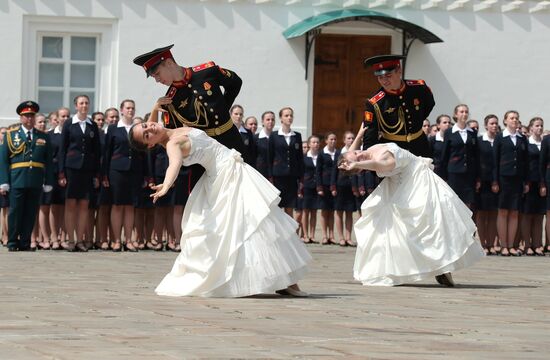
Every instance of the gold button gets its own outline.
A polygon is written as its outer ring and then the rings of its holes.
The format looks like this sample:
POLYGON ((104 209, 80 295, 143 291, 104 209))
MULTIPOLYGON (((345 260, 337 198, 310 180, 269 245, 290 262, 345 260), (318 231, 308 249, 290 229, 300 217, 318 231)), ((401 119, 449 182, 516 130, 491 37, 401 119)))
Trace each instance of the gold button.
POLYGON ((212 108, 210 108, 210 112, 214 112, 214 109, 212 108))
POLYGON ((409 112, 409 110, 407 109, 404 111, 409 112))
POLYGON ((199 100, 202 100, 203 97, 201 96, 199 96, 199 100))
POLYGON ((190 84, 188 84, 188 87, 191 88, 193 86, 190 84))
POLYGON ((214 131, 215 135, 220 135, 221 134, 221 130, 219 128, 215 128, 214 131))
POLYGON ((203 105, 208 106, 208 103, 206 102, 203 103, 205 104, 203 105))
POLYGON ((193 93, 197 94, 199 92, 197 90, 193 90, 193 93))
POLYGON ((215 119, 218 119, 218 115, 215 115, 215 119))
POLYGON ((220 123, 217 121, 215 121, 215 125, 218 125, 220 123))

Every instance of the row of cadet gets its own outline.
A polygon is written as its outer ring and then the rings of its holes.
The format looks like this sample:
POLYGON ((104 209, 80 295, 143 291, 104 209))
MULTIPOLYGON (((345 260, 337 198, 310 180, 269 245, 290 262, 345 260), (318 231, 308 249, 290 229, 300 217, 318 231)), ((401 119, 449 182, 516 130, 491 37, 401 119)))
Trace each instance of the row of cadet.
MULTIPOLYGON (((550 196, 547 196, 547 189, 550 184, 550 136, 544 136, 544 123, 542 117, 533 117, 526 126, 522 126, 518 112, 512 110, 505 113, 500 128, 498 115, 488 114, 484 120, 485 134, 478 136, 479 122, 469 119, 469 109, 467 105, 461 104, 455 107, 452 117, 447 115, 438 116, 436 122, 437 132, 429 138, 433 153, 434 171, 448 183, 464 203, 473 210, 480 240, 487 255, 516 256, 526 255, 542 256, 550 251, 550 196), (545 213, 546 217, 545 235, 543 233, 545 213)), ((426 124, 424 129, 429 129, 430 125, 426 124)))
MULTIPOLYGON (((35 220, 30 249, 63 249, 71 251, 86 251, 92 248, 117 251, 124 249, 130 251, 145 249, 178 251, 183 210, 190 192, 191 169, 183 167, 174 187, 169 194, 154 204, 150 200, 151 185, 162 182, 169 162, 165 151, 160 145, 145 153, 135 151, 129 146, 127 134, 132 124, 148 120, 135 117, 135 101, 123 100, 119 109, 111 108, 88 116, 89 100, 86 96, 77 96, 74 101, 76 113, 71 117, 69 108, 61 108, 47 116, 36 114, 34 118, 35 130, 45 134, 52 147, 55 178, 52 191, 41 192, 40 209, 35 220)), ((312 135, 307 142, 303 142, 300 133, 292 131, 293 111, 289 106, 279 110, 280 128, 275 130, 275 112, 267 111, 261 116, 263 127, 256 135, 257 120, 248 118, 244 127, 242 106, 236 105, 231 108, 231 118, 240 132, 248 153, 242 156, 262 174, 271 180, 281 192, 281 206, 302 225, 301 236, 305 243, 315 242, 316 213, 321 208, 323 237, 321 244, 355 245, 351 239, 352 214, 367 194, 364 188, 374 189, 375 176, 366 176, 371 182, 369 186, 359 185, 353 187, 362 189, 354 192, 349 177, 337 177, 335 164, 339 154, 353 142, 353 133, 347 132, 343 150, 336 150, 336 136, 328 133, 325 149, 320 149, 320 138, 312 135), (340 236, 338 243, 334 238, 334 223, 340 236)), ((2 243, 7 244, 7 214, 10 200, 9 191, 0 189, 0 206, 2 210, 2 243)), ((3 134, 10 128, 3 128, 3 134)), ((363 177, 353 180, 362 181, 363 177)))

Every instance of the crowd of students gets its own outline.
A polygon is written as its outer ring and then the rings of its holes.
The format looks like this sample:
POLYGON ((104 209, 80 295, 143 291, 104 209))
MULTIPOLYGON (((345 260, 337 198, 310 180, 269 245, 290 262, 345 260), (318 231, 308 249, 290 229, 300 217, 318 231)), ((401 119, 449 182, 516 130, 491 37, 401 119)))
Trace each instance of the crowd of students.
MULTIPOLYGON (((90 249, 138 251, 143 249, 180 251, 181 221, 185 205, 191 189, 191 171, 183 166, 171 192, 153 205, 150 187, 163 181, 168 165, 167 152, 159 145, 145 153, 136 151, 129 146, 127 134, 132 124, 147 121, 148 115, 137 117, 135 102, 127 98, 118 107, 89 115, 89 100, 85 95, 75 98, 75 113, 71 117, 70 109, 63 107, 47 115, 36 114, 36 128, 49 134, 54 150, 54 162, 58 181, 52 192, 43 193, 30 248, 76 251, 86 251, 90 249)), ((462 104, 456 107, 452 116, 440 115, 433 126, 426 120, 423 127, 432 147, 435 172, 449 184, 464 203, 473 210, 482 246, 488 255, 517 256, 524 254, 542 256, 549 251, 550 226, 546 226, 547 234, 543 235, 544 216, 550 208, 550 197, 545 196, 550 177, 550 137, 543 138, 543 120, 539 117, 532 118, 527 126, 521 126, 518 111, 507 111, 500 129, 498 116, 490 114, 484 118, 484 135, 479 135, 479 122, 469 119, 469 106, 462 104)), ((291 107, 282 108, 276 115, 273 111, 265 111, 258 120, 255 116, 244 117, 244 107, 235 104, 230 111, 232 121, 239 130, 247 151, 242 157, 281 191, 280 206, 300 224, 300 237, 304 243, 336 244, 342 246, 355 246, 352 236, 353 217, 366 197, 374 190, 379 180, 373 172, 365 172, 351 177, 341 174, 337 166, 338 157, 347 151, 354 139, 354 133, 348 130, 340 140, 334 133, 310 136, 306 139, 292 129, 294 113, 291 107), (321 239, 314 237, 320 222, 321 239), (280 123, 275 131, 277 116, 280 123)), ((2 210, 2 243, 7 243, 7 195, 0 195, 0 206, 2 210)))

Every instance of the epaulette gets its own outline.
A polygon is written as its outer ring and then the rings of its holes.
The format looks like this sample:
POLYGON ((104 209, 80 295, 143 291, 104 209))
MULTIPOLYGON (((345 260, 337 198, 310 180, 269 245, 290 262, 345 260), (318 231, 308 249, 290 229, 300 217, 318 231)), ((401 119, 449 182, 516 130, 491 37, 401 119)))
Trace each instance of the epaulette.
POLYGON ((170 87, 166 94, 166 97, 171 98, 173 98, 175 95, 177 91, 177 88, 174 86, 170 86, 170 87))
POLYGON ((12 132, 21 130, 20 129, 20 125, 12 125, 7 128, 7 132, 12 132))
POLYGON ((201 71, 214 66, 217 65, 212 61, 208 61, 210 62, 204 63, 200 65, 195 66, 192 68, 193 72, 196 72, 201 71))
POLYGON ((425 85, 425 81, 423 80, 406 80, 406 84, 409 86, 424 85, 425 85))
POLYGON ((385 92, 384 91, 380 91, 380 92, 376 94, 376 95, 369 99, 369 101, 373 106, 376 103, 385 96, 385 92))

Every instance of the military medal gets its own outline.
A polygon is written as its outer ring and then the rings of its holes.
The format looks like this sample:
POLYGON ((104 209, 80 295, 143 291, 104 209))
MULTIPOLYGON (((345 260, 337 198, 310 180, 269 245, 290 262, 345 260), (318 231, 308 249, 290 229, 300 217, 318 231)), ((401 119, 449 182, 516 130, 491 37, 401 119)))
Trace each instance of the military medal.
POLYGON ((16 133, 14 138, 14 142, 15 146, 19 146, 21 141, 21 138, 19 137, 19 133, 16 133))
POLYGON ((181 101, 180 106, 179 104, 178 108, 185 108, 188 103, 188 99, 184 99, 186 100, 181 101))
POLYGON ((205 90, 207 90, 207 94, 210 96, 212 95, 211 86, 208 82, 204 82, 204 84, 203 85, 205 90))
POLYGON ((420 102, 418 98, 415 98, 413 101, 414 106, 415 104, 415 109, 418 110, 419 110, 419 106, 420 102))
POLYGON ((91 131, 90 134, 90 138, 94 138, 95 135, 93 131, 91 131))

